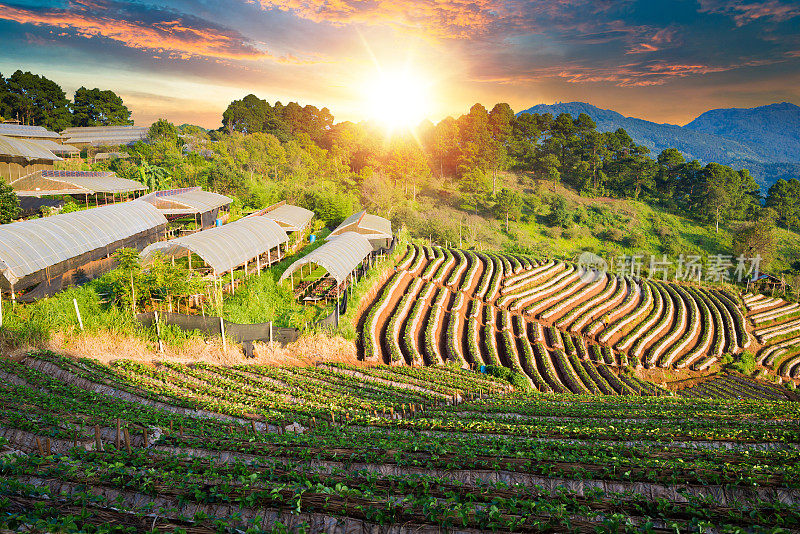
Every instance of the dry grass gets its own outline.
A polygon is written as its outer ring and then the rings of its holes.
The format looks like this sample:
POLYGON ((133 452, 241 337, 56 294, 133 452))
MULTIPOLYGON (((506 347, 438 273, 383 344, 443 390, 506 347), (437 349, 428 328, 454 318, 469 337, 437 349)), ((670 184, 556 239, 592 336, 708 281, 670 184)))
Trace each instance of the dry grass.
POLYGON ((313 365, 320 362, 338 362, 358 365, 362 363, 357 360, 355 343, 338 336, 334 337, 323 334, 305 336, 285 347, 276 345, 271 348, 268 343, 255 342, 255 358, 245 358, 239 344, 229 343, 225 351, 220 338, 204 339, 194 337, 178 347, 164 346, 164 353, 159 353, 155 344, 135 337, 109 334, 83 334, 69 337, 59 333, 53 335, 51 340, 41 347, 24 347, 4 354, 10 357, 21 357, 30 350, 42 348, 76 358, 91 358, 106 364, 114 360, 125 359, 148 363, 167 361, 179 363, 203 362, 221 365, 253 364, 295 366, 313 365))

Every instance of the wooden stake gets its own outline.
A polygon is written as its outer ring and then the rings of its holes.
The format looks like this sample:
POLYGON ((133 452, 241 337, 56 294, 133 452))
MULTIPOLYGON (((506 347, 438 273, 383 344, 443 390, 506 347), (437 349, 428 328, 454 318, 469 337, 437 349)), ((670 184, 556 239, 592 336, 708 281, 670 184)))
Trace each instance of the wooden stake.
POLYGON ((251 425, 254 436, 257 433, 255 421, 251 420, 251 425))
POLYGON ((103 450, 99 425, 96 424, 94 428, 96 451, 101 451, 103 450))
POLYGON ((124 431, 125 444, 128 455, 132 454, 131 445, 131 440, 128 428, 126 427, 125 426, 124 431))
POLYGON ((39 438, 37 437, 36 436, 36 440, 38 451, 39 449, 40 456, 44 456, 44 450, 39 438))

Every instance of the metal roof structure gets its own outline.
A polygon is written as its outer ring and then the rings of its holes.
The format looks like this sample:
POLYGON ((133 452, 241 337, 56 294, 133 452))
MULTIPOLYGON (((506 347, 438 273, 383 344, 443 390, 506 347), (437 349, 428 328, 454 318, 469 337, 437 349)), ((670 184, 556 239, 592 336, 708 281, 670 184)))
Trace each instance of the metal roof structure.
POLYGON ((187 188, 157 191, 138 198, 153 205, 166 215, 185 215, 205 213, 232 203, 232 199, 226 196, 212 192, 203 191, 200 187, 187 188))
POLYGON ((355 232, 346 232, 333 238, 312 252, 292 263, 281 276, 281 281, 287 278, 303 265, 313 263, 322 267, 339 283, 343 282, 346 278, 374 249, 366 237, 355 232))
POLYGON ((10 158, 19 158, 31 161, 39 160, 50 161, 57 161, 62 159, 40 144, 31 140, 0 135, 0 156, 4 156, 10 158))
POLYGON ((129 145, 146 138, 149 131, 149 127, 123 126, 102 126, 98 127, 76 127, 68 128, 60 133, 65 142, 78 146, 106 146, 129 145))
POLYGON ((112 194, 146 190, 146 186, 136 181, 118 177, 114 172, 106 171, 75 171, 53 170, 40 170, 22 177, 14 181, 10 184, 18 196, 39 196, 73 194, 92 195, 100 193, 108 193, 112 194))
POLYGON ((313 212, 301 207, 287 204, 285 200, 280 202, 249 215, 248 217, 259 216, 263 216, 271 219, 278 223, 286 232, 294 232, 302 230, 310 223, 314 216, 313 212))
POLYGON ((0 123, 0 135, 11 137, 34 139, 60 139, 60 135, 56 132, 48 130, 41 126, 35 126, 4 123, 0 123))
POLYGON ((242 219, 231 223, 167 241, 151 244, 142 251, 141 255, 143 262, 148 263, 158 252, 173 257, 189 251, 199 256, 218 274, 227 272, 288 241, 288 236, 273 220, 255 217, 242 219))
POLYGON ((365 211, 361 211, 353 214, 343 221, 328 237, 328 240, 343 233, 352 231, 363 235, 371 239, 392 239, 391 222, 385 218, 370 214, 365 211))
POLYGON ((0 272, 12 285, 24 277, 88 252, 102 248, 140 233, 167 224, 166 218, 150 204, 134 201, 48 217, 0 225, 0 272))
POLYGON ((80 154, 80 149, 71 145, 67 144, 60 144, 48 139, 36 139, 34 142, 42 146, 48 150, 55 154, 80 154))

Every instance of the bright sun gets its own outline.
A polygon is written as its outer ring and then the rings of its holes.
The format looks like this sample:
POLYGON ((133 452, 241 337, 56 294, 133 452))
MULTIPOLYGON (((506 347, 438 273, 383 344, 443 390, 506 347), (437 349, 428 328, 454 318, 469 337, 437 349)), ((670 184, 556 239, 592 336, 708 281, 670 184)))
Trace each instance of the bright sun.
POLYGON ((430 96, 428 90, 428 83, 416 75, 406 70, 391 73, 385 72, 379 75, 370 83, 366 84, 366 97, 370 116, 384 124, 389 130, 408 129, 418 125, 428 115, 430 96))

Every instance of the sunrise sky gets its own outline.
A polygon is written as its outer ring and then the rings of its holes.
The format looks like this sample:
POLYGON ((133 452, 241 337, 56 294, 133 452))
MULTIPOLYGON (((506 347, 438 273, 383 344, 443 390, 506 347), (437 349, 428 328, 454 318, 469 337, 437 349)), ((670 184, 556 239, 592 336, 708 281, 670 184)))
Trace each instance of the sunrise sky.
POLYGON ((328 106, 338 120, 363 120, 378 112, 366 102, 377 77, 405 71, 425 86, 428 116, 433 120, 463 113, 474 103, 508 102, 516 112, 536 104, 578 100, 650 120, 683 124, 705 110, 722 107, 749 107, 784 101, 800 104, 800 3, 781 0, 620 1, 588 0, 520 1, 459 0, 178 0, 170 2, 119 2, 112 0, 0 1, 0 72, 8 76, 17 68, 43 74, 60 83, 70 96, 81 85, 117 91, 133 111, 137 124, 148 124, 158 117, 217 129, 226 104, 251 92, 266 100, 328 106))

